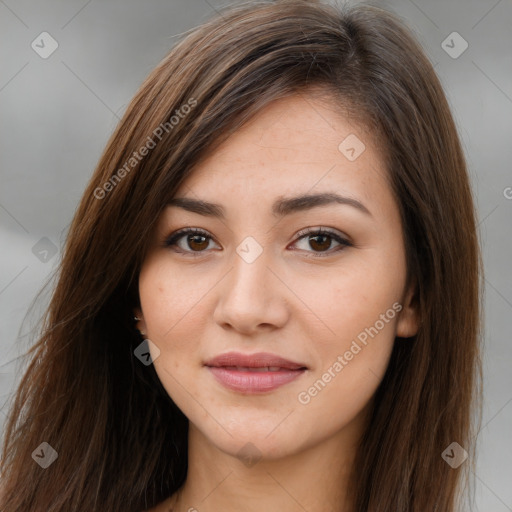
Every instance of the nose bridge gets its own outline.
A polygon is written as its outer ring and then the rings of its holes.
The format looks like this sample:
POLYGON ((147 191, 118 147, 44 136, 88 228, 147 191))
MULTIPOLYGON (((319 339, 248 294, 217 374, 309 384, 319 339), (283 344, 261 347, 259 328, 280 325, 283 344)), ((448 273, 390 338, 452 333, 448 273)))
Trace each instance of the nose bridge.
POLYGON ((281 325, 285 319, 286 313, 284 301, 280 300, 279 281, 270 270, 272 266, 270 250, 266 250, 259 244, 259 250, 254 241, 245 239, 237 248, 232 258, 232 267, 222 286, 215 316, 217 321, 221 323, 227 323, 240 330, 250 330, 261 324, 268 324, 281 325))
POLYGON ((270 256, 270 250, 265 248, 249 237, 237 247, 236 252, 233 256, 233 268, 228 287, 233 294, 241 300, 246 300, 251 298, 255 301, 261 299, 263 295, 267 295, 272 287, 271 278, 273 277, 268 267, 271 265, 270 256))

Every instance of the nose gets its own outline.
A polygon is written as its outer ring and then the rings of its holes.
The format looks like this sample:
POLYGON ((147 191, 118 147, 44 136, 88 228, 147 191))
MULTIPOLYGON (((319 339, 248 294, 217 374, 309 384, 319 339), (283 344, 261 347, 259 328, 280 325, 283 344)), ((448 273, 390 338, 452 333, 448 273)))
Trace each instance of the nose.
POLYGON ((273 330, 283 327, 288 320, 289 314, 286 286, 278 276, 271 264, 264 251, 255 261, 248 263, 236 253, 233 259, 233 267, 216 288, 219 295, 214 313, 214 321, 225 329, 231 329, 246 334, 253 334, 263 330, 273 330))

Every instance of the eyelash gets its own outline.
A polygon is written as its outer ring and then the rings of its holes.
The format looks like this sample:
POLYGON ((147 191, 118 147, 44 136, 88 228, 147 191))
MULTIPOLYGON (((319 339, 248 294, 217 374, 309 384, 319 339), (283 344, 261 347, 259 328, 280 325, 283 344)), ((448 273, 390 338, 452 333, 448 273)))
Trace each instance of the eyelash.
MULTIPOLYGON (((315 251, 306 251, 309 252, 313 252, 316 256, 308 256, 315 258, 329 256, 342 250, 346 247, 352 247, 353 244, 333 231, 322 228, 308 228, 301 231, 297 234, 298 240, 311 236, 326 235, 341 244, 341 247, 335 250, 331 250, 323 252, 315 251)), ((168 248, 176 246, 176 242, 186 235, 199 235, 211 240, 214 240, 207 232, 199 228, 190 228, 183 228, 172 234, 164 240, 163 247, 168 248)), ((207 251, 186 251, 179 248, 175 251, 191 257, 198 257, 207 251)))

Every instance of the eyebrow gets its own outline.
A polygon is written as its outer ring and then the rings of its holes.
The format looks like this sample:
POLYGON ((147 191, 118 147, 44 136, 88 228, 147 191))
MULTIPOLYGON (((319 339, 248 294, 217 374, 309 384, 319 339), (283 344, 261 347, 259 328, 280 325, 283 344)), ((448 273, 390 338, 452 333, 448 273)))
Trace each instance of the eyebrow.
MULTIPOLYGON (((281 217, 297 212, 308 210, 316 207, 334 204, 338 204, 350 206, 371 217, 371 213, 365 205, 356 199, 343 196, 333 193, 320 193, 316 194, 306 194, 289 198, 279 198, 273 203, 271 211, 274 216, 281 217)), ((177 197, 168 201, 168 206, 177 206, 187 211, 206 216, 222 219, 226 217, 224 208, 218 204, 196 199, 185 197, 177 197)))

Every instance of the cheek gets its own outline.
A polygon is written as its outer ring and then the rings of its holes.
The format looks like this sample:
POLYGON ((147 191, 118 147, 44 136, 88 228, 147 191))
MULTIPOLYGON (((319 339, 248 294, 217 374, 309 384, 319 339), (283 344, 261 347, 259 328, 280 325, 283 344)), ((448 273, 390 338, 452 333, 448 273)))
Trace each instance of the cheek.
POLYGON ((211 278, 199 276, 197 272, 191 273, 175 268, 175 266, 165 262, 150 261, 141 271, 139 279, 139 292, 144 318, 146 322, 148 334, 157 343, 165 348, 171 346, 179 347, 190 341, 194 337, 184 335, 193 325, 197 327, 203 323, 206 317, 203 309, 207 292, 214 284, 211 278))
POLYGON ((303 389, 303 396, 298 398, 298 402, 311 408, 311 412, 324 416, 326 408, 334 407, 326 421, 338 424, 354 416, 370 399, 376 390, 386 370, 394 343, 398 314, 401 309, 399 302, 404 277, 398 264, 392 267, 374 258, 362 259, 351 265, 347 258, 345 270, 331 273, 328 279, 303 279, 297 292, 300 297, 307 297, 306 301, 311 314, 299 316, 300 329, 311 342, 311 347, 316 354, 316 363, 313 374, 303 389))
POLYGON ((341 308, 337 314, 332 314, 327 320, 336 332, 336 336, 329 335, 315 340, 318 364, 295 398, 302 409, 303 417, 316 418, 314 424, 305 422, 305 429, 312 428, 308 435, 314 436, 319 421, 325 432, 334 432, 352 422, 368 404, 375 393, 387 369, 395 338, 396 312, 391 301, 383 300, 380 308, 374 303, 368 305, 367 309, 356 308, 354 313, 348 313, 341 308))
POLYGON ((169 395, 180 406, 186 402, 186 396, 181 396, 183 384, 189 392, 195 393, 186 377, 190 374, 191 354, 198 354, 201 337, 200 332, 207 316, 205 309, 208 282, 179 272, 171 265, 153 260, 144 266, 139 277, 139 294, 146 327, 147 337, 159 348, 159 355, 154 360, 154 367, 159 379, 169 395))
POLYGON ((401 296, 405 271, 401 271, 398 260, 392 265, 375 257, 377 251, 361 256, 355 253, 345 260, 340 267, 327 272, 324 268, 294 280, 294 293, 301 299, 300 310, 302 314, 297 310, 293 320, 298 322, 309 340, 314 340, 314 350, 339 350, 365 330, 378 322, 377 328, 391 343, 394 337, 394 326, 396 322, 396 311, 392 309, 387 316, 386 313, 401 296), (381 315, 386 316, 382 322, 381 315))
POLYGON ((218 275, 205 265, 202 270, 198 266, 181 264, 179 267, 171 262, 165 254, 147 260, 141 270, 139 278, 139 294, 148 337, 159 348, 160 354, 154 361, 154 368, 160 381, 170 397, 185 414, 199 422, 207 421, 207 413, 199 404, 212 404, 204 398, 205 391, 200 379, 203 375, 201 353, 202 345, 207 343, 206 331, 212 316, 212 307, 211 299, 214 288, 219 279, 218 275))

